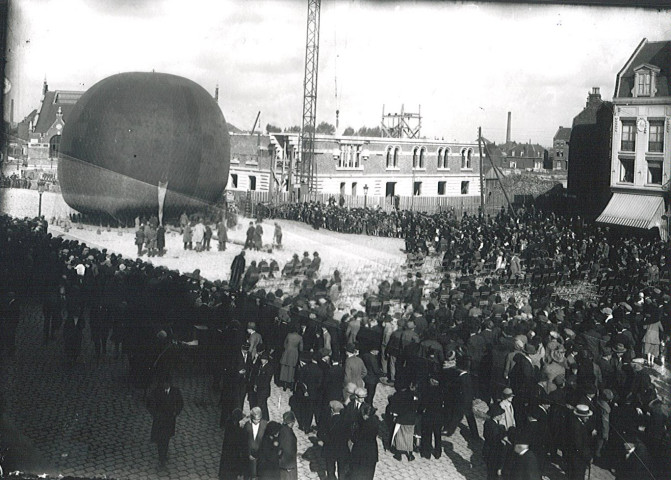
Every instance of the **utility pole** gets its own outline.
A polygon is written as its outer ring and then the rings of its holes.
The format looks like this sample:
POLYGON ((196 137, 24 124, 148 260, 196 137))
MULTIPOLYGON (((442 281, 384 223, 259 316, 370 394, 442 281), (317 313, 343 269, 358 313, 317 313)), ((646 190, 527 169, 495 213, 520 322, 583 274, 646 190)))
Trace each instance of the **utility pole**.
POLYGON ((483 178, 483 161, 482 154, 483 156, 482 147, 482 141, 481 126, 478 129, 478 136, 479 158, 479 169, 480 191, 480 198, 481 202, 480 209, 481 218, 484 220, 485 216, 484 183, 483 178))

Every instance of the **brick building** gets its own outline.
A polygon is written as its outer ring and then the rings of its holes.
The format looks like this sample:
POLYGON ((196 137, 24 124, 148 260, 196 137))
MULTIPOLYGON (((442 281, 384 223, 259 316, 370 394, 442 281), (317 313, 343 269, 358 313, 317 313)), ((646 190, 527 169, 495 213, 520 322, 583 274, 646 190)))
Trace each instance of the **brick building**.
POLYGON ((579 213, 590 216, 597 215, 604 209, 611 197, 610 184, 611 158, 611 135, 613 119, 613 103, 602 100, 599 87, 594 87, 588 95, 585 107, 573 120, 570 139, 570 150, 568 156, 568 194, 575 199, 579 213))
POLYGON ((669 193, 669 178, 671 174, 671 143, 669 139, 671 131, 671 41, 650 42, 644 38, 617 76, 613 102, 614 106, 610 184, 613 196, 597 221, 604 223, 644 229, 658 228, 661 238, 668 239, 669 193))
POLYGON ((546 170, 549 159, 548 151, 540 145, 529 143, 525 144, 514 142, 509 142, 500 147, 503 154, 501 167, 517 170, 542 171, 546 170))
MULTIPOLYGON (((449 142, 425 139, 335 136, 317 135, 315 139, 315 152, 317 192, 336 196, 340 195, 363 196, 365 187, 369 196, 384 197, 401 196, 434 197, 480 196, 478 143, 449 142)), ((276 133, 267 135, 231 134, 231 166, 228 190, 255 190, 266 191, 280 188, 286 191, 289 168, 296 170, 296 163, 299 158, 299 135, 295 133, 276 133)))
POLYGON ((553 138, 552 161, 552 169, 556 171, 566 171, 569 157, 569 147, 571 131, 571 128, 567 128, 560 126, 555 134, 553 138))
POLYGON ((29 169, 49 170, 56 171, 58 154, 62 130, 73 107, 84 92, 78 91, 67 91, 61 90, 49 91, 48 84, 44 81, 42 95, 39 109, 27 117, 19 126, 19 136, 27 135, 27 151, 26 162, 29 169), (26 129, 24 123, 28 124, 26 129))

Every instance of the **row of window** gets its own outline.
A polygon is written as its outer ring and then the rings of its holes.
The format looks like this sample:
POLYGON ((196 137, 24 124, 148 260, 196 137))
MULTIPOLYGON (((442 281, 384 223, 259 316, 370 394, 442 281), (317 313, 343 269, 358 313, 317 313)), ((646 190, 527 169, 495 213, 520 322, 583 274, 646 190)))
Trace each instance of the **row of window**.
MULTIPOLYGON (((423 181, 415 181, 413 184, 413 196, 421 196, 423 193, 423 181)), ((437 185, 437 195, 447 195, 447 181, 439 181, 437 185)), ((386 182, 386 196, 395 196, 396 182, 386 182)), ((461 181, 461 195, 469 195, 470 181, 461 181)), ((358 192, 358 182, 352 182, 351 187, 351 196, 357 196, 358 192)), ((346 195, 346 182, 340 182, 340 191, 341 195, 346 195)), ((364 186, 364 195, 367 191, 367 186, 364 186)))
MULTIPOLYGON (((647 160, 647 173, 646 184, 653 185, 662 185, 662 170, 663 168, 661 160, 647 160)), ((634 169, 635 163, 634 158, 620 158, 620 183, 627 183, 634 184, 634 169)))
MULTIPOLYGON (((426 169, 426 161, 427 151, 426 147, 421 147, 415 146, 412 151, 412 169, 426 169)), ((401 146, 391 146, 386 148, 386 168, 399 168, 399 158, 402 153, 401 146)), ((448 159, 451 152, 450 147, 439 147, 436 152, 437 168, 442 169, 448 169, 448 159)), ((461 151, 461 169, 472 169, 473 148, 463 148, 461 151)))
MULTIPOLYGON (((250 176, 252 175, 248 176, 248 190, 255 191, 256 189, 256 176, 250 176)), ((230 188, 238 188, 239 181, 238 176, 238 174, 231 174, 231 183, 230 188)))
MULTIPOLYGON (((647 151, 653 153, 663 153, 664 143, 664 120, 650 120, 648 130, 648 147, 647 151)), ((622 130, 620 151, 625 152, 635 152, 636 148, 637 127, 635 120, 622 120, 622 130)))

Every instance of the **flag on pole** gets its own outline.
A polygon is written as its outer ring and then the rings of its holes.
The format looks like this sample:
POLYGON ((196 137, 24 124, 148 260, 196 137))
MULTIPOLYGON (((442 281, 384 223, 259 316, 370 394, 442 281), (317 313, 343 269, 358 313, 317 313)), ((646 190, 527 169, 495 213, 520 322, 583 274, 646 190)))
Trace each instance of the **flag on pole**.
POLYGON ((162 225, 163 215, 163 208, 164 204, 165 196, 167 192, 167 188, 168 182, 164 182, 158 181, 158 216, 160 225, 162 225))

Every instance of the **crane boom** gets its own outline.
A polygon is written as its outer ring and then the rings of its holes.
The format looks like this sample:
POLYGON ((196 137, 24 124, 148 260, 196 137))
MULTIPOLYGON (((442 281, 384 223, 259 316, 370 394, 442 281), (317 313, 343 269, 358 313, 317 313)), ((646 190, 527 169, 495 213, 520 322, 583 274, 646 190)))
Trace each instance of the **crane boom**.
POLYGON ((301 197, 305 194, 316 190, 316 177, 314 149, 316 124, 317 92, 319 45, 320 15, 321 0, 308 0, 305 66, 303 101, 303 114, 301 132, 301 161, 299 171, 301 197))

